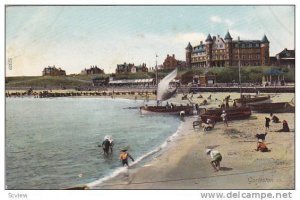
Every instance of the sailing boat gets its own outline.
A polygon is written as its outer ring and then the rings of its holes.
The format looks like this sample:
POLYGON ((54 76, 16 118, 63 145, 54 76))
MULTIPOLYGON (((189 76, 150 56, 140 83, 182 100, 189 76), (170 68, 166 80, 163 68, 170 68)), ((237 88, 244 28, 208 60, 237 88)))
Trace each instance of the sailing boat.
MULTIPOLYGON (((146 105, 139 108, 142 114, 154 113, 177 114, 179 115, 180 112, 183 111, 188 115, 193 113, 193 106, 191 105, 185 105, 187 106, 179 105, 181 106, 175 105, 160 106, 158 105, 154 106, 150 106, 146 105)), ((157 94, 156 98, 157 102, 159 102, 164 101, 169 99, 176 93, 177 89, 177 87, 173 88, 170 88, 169 84, 177 75, 177 68, 174 70, 160 81, 157 88, 157 94)))

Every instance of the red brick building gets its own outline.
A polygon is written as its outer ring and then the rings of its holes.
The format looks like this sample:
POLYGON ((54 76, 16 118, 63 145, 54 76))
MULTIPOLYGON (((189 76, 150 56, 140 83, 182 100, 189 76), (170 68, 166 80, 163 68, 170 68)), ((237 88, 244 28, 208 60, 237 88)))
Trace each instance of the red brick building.
POLYGON ((85 75, 94 74, 104 74, 104 70, 101 69, 96 66, 91 66, 90 69, 85 69, 81 71, 81 74, 85 75))
POLYGON ((183 61, 178 60, 176 59, 174 53, 172 56, 168 56, 170 55, 168 54, 163 63, 163 69, 175 69, 176 67, 180 68, 185 66, 185 62, 183 61))
POLYGON ((145 63, 144 63, 140 65, 136 66, 132 63, 133 64, 129 63, 126 63, 122 64, 118 64, 116 69, 116 73, 131 73, 144 72, 148 72, 148 68, 147 68, 145 63))
POLYGON ((42 75, 45 76, 65 76, 66 74, 65 70, 63 70, 60 68, 56 68, 55 65, 53 67, 49 66, 42 71, 42 75))
POLYGON ((242 66, 251 66, 270 65, 269 50, 269 42, 265 34, 261 40, 241 40, 238 38, 237 40, 233 40, 233 39, 228 31, 223 40, 219 35, 211 37, 209 33, 204 43, 202 40, 199 45, 192 46, 189 42, 187 47, 185 48, 186 52, 186 61, 187 67, 215 67, 234 66, 238 66, 239 60, 242 66))

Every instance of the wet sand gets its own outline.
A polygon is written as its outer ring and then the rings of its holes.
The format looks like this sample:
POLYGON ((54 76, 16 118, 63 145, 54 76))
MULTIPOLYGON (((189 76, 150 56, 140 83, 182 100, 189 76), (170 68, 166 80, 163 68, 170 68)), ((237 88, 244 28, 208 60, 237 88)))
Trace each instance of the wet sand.
MULTIPOLYGON (((264 133, 264 118, 268 114, 263 114, 253 113, 251 119, 232 121, 229 122, 229 127, 225 127, 221 122, 216 124, 214 130, 206 132, 199 128, 193 129, 192 122, 197 119, 194 117, 186 117, 178 137, 170 143, 163 153, 155 157, 145 165, 139 168, 131 167, 125 172, 99 185, 91 187, 90 189, 295 189, 294 144, 294 113, 288 113, 276 114, 282 122, 284 119, 288 121, 291 132, 287 133, 273 132, 280 129, 283 124, 277 124, 271 123, 266 140, 267 145, 271 152, 264 153, 255 151, 257 141, 255 134, 260 133, 264 133), (221 164, 221 171, 215 172, 210 164, 210 157, 205 154, 205 148, 211 147, 220 151, 223 157, 221 164)), ((273 101, 289 101, 293 94, 273 95, 273 101)), ((210 106, 217 104, 212 99, 210 106)), ((224 96, 227 94, 218 94, 224 96)))

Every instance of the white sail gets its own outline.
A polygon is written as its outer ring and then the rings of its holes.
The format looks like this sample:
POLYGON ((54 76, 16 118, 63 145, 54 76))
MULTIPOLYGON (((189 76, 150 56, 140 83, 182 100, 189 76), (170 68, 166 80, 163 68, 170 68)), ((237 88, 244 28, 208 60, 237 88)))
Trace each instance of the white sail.
POLYGON ((157 100, 162 101, 166 100, 172 97, 175 93, 177 88, 173 89, 169 89, 169 84, 177 75, 177 67, 176 69, 172 71, 172 72, 162 79, 158 85, 157 92, 157 100))

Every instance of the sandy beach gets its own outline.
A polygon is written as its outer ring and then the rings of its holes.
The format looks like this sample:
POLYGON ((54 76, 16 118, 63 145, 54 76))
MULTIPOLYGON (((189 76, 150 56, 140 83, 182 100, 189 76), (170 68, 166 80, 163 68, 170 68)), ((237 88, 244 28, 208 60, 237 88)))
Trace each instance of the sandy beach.
MULTIPOLYGON (((243 120, 229 121, 229 127, 225 127, 221 122, 217 123, 215 127, 212 131, 206 132, 199 128, 193 129, 192 122, 196 120, 196 116, 186 117, 179 131, 178 137, 169 143, 162 153, 155 157, 149 162, 141 167, 130 167, 126 172, 119 175, 96 186, 90 187, 90 189, 295 189, 294 134, 294 125, 295 113, 288 113, 276 114, 281 121, 287 119, 291 132, 287 133, 283 132, 273 132, 282 128, 282 124, 270 123, 270 129, 266 138, 266 144, 271 151, 263 153, 255 151, 257 141, 255 134, 265 132, 264 126, 266 114, 253 113, 249 119, 243 120), (206 155, 205 148, 213 148, 219 150, 223 157, 220 171, 215 172, 210 164, 210 157, 206 155)), ((272 101, 290 101, 294 94, 273 94, 272 101)), ((220 100, 228 94, 222 93, 212 95, 220 100)), ((180 97, 179 95, 168 102, 176 102, 180 103, 180 97)), ((216 106, 218 101, 212 100, 210 106, 216 106)), ((204 99, 209 94, 203 94, 204 99)), ((230 94, 234 96, 239 94, 230 94)))

